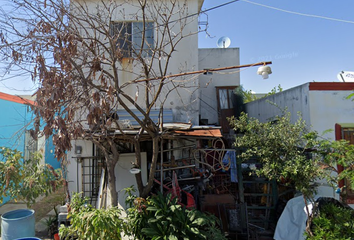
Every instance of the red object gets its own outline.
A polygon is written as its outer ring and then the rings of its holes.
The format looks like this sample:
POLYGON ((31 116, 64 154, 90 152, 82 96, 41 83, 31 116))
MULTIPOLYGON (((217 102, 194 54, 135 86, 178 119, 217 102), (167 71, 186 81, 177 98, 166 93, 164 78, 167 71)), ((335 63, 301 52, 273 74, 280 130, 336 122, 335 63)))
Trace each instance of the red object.
POLYGON ((60 238, 57 232, 55 235, 54 233, 54 240, 60 240, 60 238))
POLYGON ((177 176, 175 172, 173 173, 172 188, 167 192, 171 193, 171 197, 173 198, 177 197, 178 199, 178 203, 181 205, 186 207, 187 208, 195 208, 196 206, 195 201, 193 195, 183 190, 179 187, 177 176), (185 195, 186 199, 186 203, 182 203, 184 202, 181 200, 185 199, 183 195, 185 195))

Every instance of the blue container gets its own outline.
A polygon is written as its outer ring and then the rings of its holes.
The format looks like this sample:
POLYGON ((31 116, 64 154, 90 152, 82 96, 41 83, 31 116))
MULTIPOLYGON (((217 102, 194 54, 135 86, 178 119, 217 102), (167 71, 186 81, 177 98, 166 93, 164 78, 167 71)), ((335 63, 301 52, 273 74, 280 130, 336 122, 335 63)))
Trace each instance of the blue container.
POLYGON ((32 237, 26 237, 24 238, 19 238, 15 240, 42 240, 40 238, 32 237))
POLYGON ((24 239, 35 239, 35 223, 34 210, 26 209, 20 209, 12 211, 6 213, 1 216, 2 221, 1 224, 1 236, 2 240, 13 240, 26 237, 28 237, 24 239))
POLYGON ((19 238, 15 240, 42 240, 40 238, 32 237, 26 237, 24 238, 19 238))

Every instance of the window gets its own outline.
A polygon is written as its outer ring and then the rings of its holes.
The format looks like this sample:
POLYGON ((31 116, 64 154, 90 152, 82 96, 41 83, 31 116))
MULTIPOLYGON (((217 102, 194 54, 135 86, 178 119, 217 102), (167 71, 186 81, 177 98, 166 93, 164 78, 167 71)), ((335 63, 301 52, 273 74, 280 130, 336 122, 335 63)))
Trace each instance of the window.
POLYGON ((216 87, 216 91, 217 103, 218 111, 219 123, 222 128, 223 133, 227 133, 230 131, 230 127, 229 122, 226 118, 233 116, 235 112, 232 100, 233 96, 233 93, 234 89, 238 86, 219 86, 221 87, 216 87))
POLYGON ((143 22, 111 22, 111 34, 116 40, 117 47, 121 50, 123 57, 136 57, 139 53, 142 46, 142 57, 152 57, 152 50, 154 47, 154 26, 153 22, 145 22, 145 29, 143 22), (145 30, 145 35, 143 40, 143 38, 144 28, 145 30))
POLYGON ((25 147, 24 160, 29 160, 32 156, 38 149, 38 144, 37 140, 34 139, 31 135, 29 130, 26 130, 25 135, 25 147))
POLYGON ((233 89, 225 88, 218 88, 218 90, 220 109, 231 109, 233 108, 232 99, 232 94, 235 87, 231 88, 233 89))

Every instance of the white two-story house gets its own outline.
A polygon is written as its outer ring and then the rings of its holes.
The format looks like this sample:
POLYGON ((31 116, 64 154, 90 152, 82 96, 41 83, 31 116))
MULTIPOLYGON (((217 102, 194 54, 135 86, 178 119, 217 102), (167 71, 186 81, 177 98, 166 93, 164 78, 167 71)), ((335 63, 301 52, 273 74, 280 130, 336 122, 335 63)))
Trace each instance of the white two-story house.
MULTIPOLYGON (((129 171, 135 158, 134 147, 130 144, 138 133, 144 135, 144 130, 138 120, 143 121, 146 110, 150 108, 149 117, 159 129, 159 161, 155 178, 162 182, 171 166, 181 168, 197 164, 192 151, 201 146, 203 141, 209 142, 222 137, 219 125, 226 125, 225 120, 232 112, 231 91, 240 84, 240 77, 237 71, 222 75, 215 73, 200 72, 199 70, 239 65, 239 48, 223 49, 198 49, 198 17, 204 0, 134 1, 100 1, 72 0, 72 12, 83 19, 92 19, 92 21, 74 22, 89 45, 92 40, 105 42, 104 47, 94 49, 95 54, 76 59, 81 63, 95 56, 100 56, 96 79, 101 84, 105 81, 109 93, 110 85, 119 90, 116 96, 121 96, 121 101, 114 101, 115 119, 118 125, 111 133, 115 136, 121 152, 115 169, 116 175, 116 188, 120 205, 124 205, 124 188, 136 184, 135 176, 129 171), (100 77, 103 71, 114 80, 107 80, 100 77)), ((103 179, 101 175, 104 165, 100 151, 91 140, 78 138, 72 141, 73 150, 67 153, 69 191, 80 192, 91 198, 93 204, 98 204, 103 198, 103 179)), ((148 137, 142 138, 141 161, 139 168, 144 183, 147 182, 153 153, 148 137)), ((84 124, 92 130, 87 114, 78 114, 84 124)), ((95 141, 99 141, 101 133, 97 133, 95 141)))

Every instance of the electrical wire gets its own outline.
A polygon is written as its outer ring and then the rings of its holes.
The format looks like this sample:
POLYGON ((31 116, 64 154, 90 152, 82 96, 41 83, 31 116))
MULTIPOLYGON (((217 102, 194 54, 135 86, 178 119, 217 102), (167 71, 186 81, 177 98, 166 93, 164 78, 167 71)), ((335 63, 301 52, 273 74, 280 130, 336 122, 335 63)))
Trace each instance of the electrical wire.
POLYGON ((258 3, 247 0, 238 0, 241 1, 252 4, 267 8, 283 12, 287 13, 292 14, 309 17, 316 18, 317 18, 334 21, 347 23, 354 24, 354 21, 345 20, 341 19, 334 18, 323 16, 311 14, 302 13, 288 10, 283 9, 274 7, 271 6, 258 3))
MULTIPOLYGON (((148 27, 144 30, 158 29, 160 27, 165 26, 163 25, 174 23, 191 17, 205 13, 218 8, 223 7, 232 3, 240 1, 241 0, 232 0, 234 1, 227 2, 210 8, 203 10, 202 10, 199 12, 188 15, 184 17, 161 24, 156 25, 158 26, 150 27, 148 27)), ((140 32, 138 31, 135 33, 141 33, 144 31, 142 30, 140 32)))

